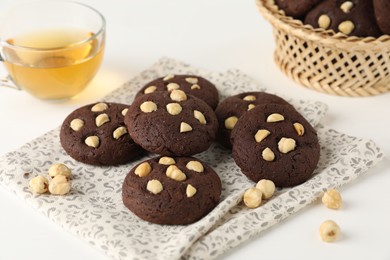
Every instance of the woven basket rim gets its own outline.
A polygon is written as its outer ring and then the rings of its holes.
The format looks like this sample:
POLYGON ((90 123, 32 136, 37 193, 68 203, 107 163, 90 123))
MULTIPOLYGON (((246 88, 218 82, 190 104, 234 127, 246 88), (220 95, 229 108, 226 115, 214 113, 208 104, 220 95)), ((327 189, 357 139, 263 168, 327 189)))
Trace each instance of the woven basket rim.
POLYGON ((390 49, 390 35, 383 35, 377 38, 373 37, 365 37, 347 36, 341 33, 336 33, 331 30, 326 30, 319 28, 314 28, 310 25, 305 25, 299 20, 285 15, 284 11, 280 10, 273 0, 256 0, 256 4, 262 16, 272 24, 276 28, 296 37, 300 38, 306 41, 314 41, 331 48, 339 49, 351 52, 352 51, 367 51, 372 52, 378 50, 382 50, 385 48, 390 49))

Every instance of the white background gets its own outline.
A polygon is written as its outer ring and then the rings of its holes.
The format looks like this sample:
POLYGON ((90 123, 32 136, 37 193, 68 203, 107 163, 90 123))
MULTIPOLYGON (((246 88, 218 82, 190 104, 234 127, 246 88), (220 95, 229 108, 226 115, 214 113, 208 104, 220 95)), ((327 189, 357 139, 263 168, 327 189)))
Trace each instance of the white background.
MULTIPOLYGON (((260 15, 253 0, 107 0, 79 0, 100 10, 107 19, 107 41, 105 57, 100 71, 87 89, 74 99, 60 103, 53 103, 37 100, 23 92, 0 87, 0 155, 18 148, 25 143, 61 124, 66 115, 78 107, 97 100, 148 67, 162 56, 172 57, 209 70, 222 71, 231 68, 238 68, 252 77, 271 91, 295 98, 321 100, 329 105, 329 113, 322 123, 350 135, 373 139, 390 155, 390 93, 374 97, 358 98, 337 97, 309 90, 296 84, 283 75, 273 63, 273 50, 274 46, 271 27, 260 15)), ((318 201, 252 240, 226 253, 222 258, 233 259, 390 259, 389 235, 390 231, 390 159, 385 159, 365 176, 341 189, 345 207, 338 211, 327 209, 318 201), (319 224, 326 219, 332 219, 339 223, 343 233, 340 240, 332 244, 323 243, 319 238, 318 231, 319 224)), ((102 260, 108 258, 84 242, 64 231, 58 226, 36 212, 15 195, 0 187, 0 260, 18 259, 57 259, 91 259, 102 260)), ((0 12, 5 12, 9 8, 25 1, 0 0, 0 12)), ((5 74, 4 67, 0 67, 0 74, 5 74)))

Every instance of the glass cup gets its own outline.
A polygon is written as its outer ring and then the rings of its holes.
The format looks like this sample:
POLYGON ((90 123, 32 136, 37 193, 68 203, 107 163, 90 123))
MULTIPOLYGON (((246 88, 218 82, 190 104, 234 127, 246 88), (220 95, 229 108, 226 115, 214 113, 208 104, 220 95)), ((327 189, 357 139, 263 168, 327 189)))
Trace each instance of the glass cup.
POLYGON ((6 12, 0 19, 0 58, 9 74, 7 78, 0 80, 0 86, 11 86, 15 88, 25 90, 37 98, 45 100, 58 100, 71 98, 82 91, 92 79, 100 66, 103 57, 105 41, 105 19, 98 11, 86 5, 68 1, 52 1, 48 0, 24 4, 6 12))

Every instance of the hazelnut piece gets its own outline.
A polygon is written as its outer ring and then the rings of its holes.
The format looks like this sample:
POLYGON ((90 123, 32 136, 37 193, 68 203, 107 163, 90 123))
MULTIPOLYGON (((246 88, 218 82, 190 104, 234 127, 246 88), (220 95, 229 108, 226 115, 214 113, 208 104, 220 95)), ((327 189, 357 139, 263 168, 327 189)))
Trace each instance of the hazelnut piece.
POLYGON ((265 148, 262 152, 262 156, 265 161, 273 161, 275 158, 275 156, 271 149, 267 147, 268 148, 265 148))
POLYGON ((71 170, 64 164, 60 163, 56 163, 52 165, 51 166, 48 171, 48 174, 51 179, 58 175, 62 175, 70 179, 72 176, 71 170))
POLYGON ((109 106, 105 103, 98 103, 94 105, 91 109, 92 112, 100 112, 105 111, 108 107, 109 106))
POLYGON ((167 84, 167 89, 168 91, 172 91, 180 88, 180 85, 176 83, 171 83, 167 84))
POLYGON ((37 194, 42 194, 46 192, 47 192, 49 183, 47 179, 43 176, 40 175, 33 178, 29 181, 29 185, 32 191, 37 194))
POLYGON ((95 123, 97 127, 99 127, 106 123, 110 121, 110 120, 107 114, 105 113, 98 115, 95 120, 95 123))
POLYGON ((153 112, 157 110, 157 106, 154 102, 150 101, 147 101, 143 102, 140 106, 140 110, 145 113, 149 113, 153 112))
POLYGON ((227 117, 229 118, 225 119, 225 128, 230 130, 233 129, 238 120, 239 119, 235 116, 230 116, 232 117, 227 117))
POLYGON ((179 102, 187 100, 187 96, 184 91, 176 89, 177 90, 173 90, 170 95, 170 98, 175 101, 179 102))
POLYGON ((178 167, 174 165, 170 165, 167 169, 166 172, 166 176, 174 180, 178 181, 182 181, 186 180, 186 176, 178 167))
POLYGON ((168 157, 164 156, 166 157, 161 157, 159 160, 159 164, 168 165, 172 165, 176 163, 174 159, 172 157, 168 157))
POLYGON ((70 183, 66 177, 62 175, 56 175, 50 182, 49 187, 49 191, 51 194, 58 195, 64 195, 68 193, 69 193, 70 189, 71 188, 70 183))
POLYGON ((144 91, 144 94, 147 94, 155 92, 157 88, 156 86, 151 86, 147 87, 144 91))
POLYGON ((127 133, 127 131, 126 127, 122 126, 121 126, 117 128, 116 128, 113 133, 113 138, 117 140, 122 136, 127 133))
POLYGON ((181 105, 178 103, 170 103, 166 105, 167 112, 172 115, 177 115, 181 113, 182 109, 181 105))
POLYGON ((73 119, 70 124, 71 129, 77 132, 78 131, 84 126, 84 121, 78 118, 74 119, 73 119))
POLYGON ((134 170, 134 174, 138 175, 140 177, 144 177, 148 175, 151 171, 152 170, 151 166, 148 162, 144 162, 142 163, 136 167, 135 172, 134 170))
POLYGON ((85 139, 85 144, 90 147, 97 148, 99 146, 100 142, 99 138, 96 136, 90 136, 85 139))
POLYGON ((192 131, 192 127, 187 123, 183 122, 181 122, 180 127, 180 133, 188 132, 192 131))
POLYGON ((198 161, 189 161, 186 165, 186 167, 187 169, 195 171, 200 173, 204 171, 204 167, 203 167, 202 163, 201 163, 198 161))
POLYGON ((188 77, 184 79, 187 80, 185 81, 191 84, 197 84, 198 82, 198 78, 192 77, 188 77))
POLYGON ((258 143, 265 139, 270 133, 271 132, 265 129, 261 129, 257 131, 255 135, 255 139, 257 143, 258 143))
POLYGON ((192 197, 196 194, 197 190, 197 189, 190 184, 188 184, 186 188, 186 194, 188 198, 192 197))
POLYGON ((342 198, 340 193, 335 189, 330 189, 323 194, 322 199, 322 203, 327 207, 331 209, 338 209, 342 207, 342 198))
POLYGON ((152 193, 155 194, 155 195, 160 193, 163 189, 162 183, 158 180, 154 179, 148 181, 146 189, 152 193))
POLYGON ((270 115, 269 115, 266 120, 266 121, 270 123, 271 122, 277 122, 282 121, 284 120, 284 116, 278 113, 274 113, 270 115))
POLYGON ((287 153, 294 150, 296 146, 296 141, 293 139, 292 138, 288 138, 282 137, 280 141, 278 143, 278 148, 281 153, 287 153))
POLYGON ((320 225, 320 227, 319 231, 321 239, 326 242, 333 242, 337 240, 340 234, 340 228, 337 223, 332 220, 327 220, 320 225))
POLYGON ((260 190, 262 193, 262 198, 264 199, 268 199, 272 197, 275 191, 275 185, 271 180, 263 179, 256 184, 256 188, 260 190))
POLYGON ((199 110, 194 110, 194 116, 200 123, 204 125, 207 124, 206 118, 205 117, 202 112, 198 111, 199 110))
POLYGON ((243 197, 244 204, 249 208, 256 208, 261 205, 262 199, 262 192, 258 189, 253 187, 246 190, 243 197))

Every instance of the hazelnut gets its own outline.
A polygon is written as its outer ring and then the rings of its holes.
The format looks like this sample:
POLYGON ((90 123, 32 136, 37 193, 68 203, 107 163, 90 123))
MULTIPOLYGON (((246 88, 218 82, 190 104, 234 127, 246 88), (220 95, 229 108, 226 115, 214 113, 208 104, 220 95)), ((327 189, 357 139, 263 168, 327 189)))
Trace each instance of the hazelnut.
POLYGON ((184 91, 180 90, 176 89, 178 90, 173 90, 170 95, 170 98, 175 101, 179 102, 187 100, 187 96, 184 91))
POLYGON ((341 195, 338 191, 334 189, 330 189, 323 194, 322 199, 322 203, 327 207, 331 209, 338 209, 342 207, 342 199, 341 195))
POLYGON ((175 76, 173 74, 170 74, 166 75, 163 79, 163 81, 167 81, 174 78, 175 76))
POLYGON ((167 84, 167 89, 168 91, 172 91, 180 88, 180 85, 176 83, 171 83, 167 84))
POLYGON ((73 119, 70 124, 71 129, 77 132, 78 131, 84 126, 84 121, 80 119, 76 118, 77 119, 73 119))
POLYGON ((255 101, 256 99, 257 98, 253 95, 248 95, 244 97, 243 100, 248 101, 255 101))
POLYGON ((163 189, 162 183, 159 181, 155 179, 148 181, 146 189, 152 193, 156 195, 156 194, 160 193, 163 189))
POLYGON ((49 168, 48 173, 49 176, 52 180, 55 176, 59 175, 62 175, 70 179, 72 176, 71 170, 65 165, 61 163, 55 163, 49 168))
POLYGON ((196 84, 195 84, 191 86, 191 90, 200 89, 202 88, 198 85, 196 84))
POLYGON ((49 183, 47 179, 43 176, 40 176, 40 175, 33 178, 29 181, 29 185, 33 192, 37 194, 42 194, 46 192, 47 192, 49 183))
POLYGON ((262 193, 262 198, 264 199, 268 199, 272 197, 275 191, 275 185, 271 180, 263 179, 256 184, 256 188, 260 190, 262 193))
POLYGON ((200 123, 204 125, 207 124, 206 118, 205 117, 202 112, 198 111, 199 110, 194 110, 194 116, 200 123))
POLYGON ((274 113, 270 115, 269 115, 266 120, 266 121, 270 123, 271 122, 277 122, 282 121, 284 120, 284 116, 278 113, 274 113))
POLYGON ((265 139, 270 133, 271 132, 265 129, 260 129, 260 131, 259 129, 255 135, 255 139, 257 143, 258 143, 265 139))
POLYGON ((134 174, 138 175, 140 177, 144 177, 148 175, 151 171, 152 170, 151 166, 148 162, 144 162, 140 164, 139 164, 134 171, 134 174))
POLYGON ((153 112, 157 110, 157 106, 154 102, 150 101, 147 101, 143 102, 140 106, 140 110, 145 113, 149 113, 153 112))
POLYGON ((105 113, 103 114, 101 114, 96 117, 95 122, 96 126, 99 127, 106 123, 110 121, 110 120, 107 114, 105 113))
POLYGON ((186 165, 186 167, 187 169, 195 171, 200 173, 204 171, 204 167, 203 167, 202 163, 201 163, 198 161, 189 161, 186 165))
POLYGON ((287 153, 294 150, 296 146, 296 141, 293 139, 292 138, 288 138, 282 137, 280 141, 278 143, 278 148, 281 153, 287 153))
POLYGON ((94 105, 91 109, 92 112, 100 112, 105 111, 108 107, 109 106, 105 103, 98 103, 94 105))
POLYGON ((304 129, 303 125, 297 122, 293 124, 293 126, 298 136, 303 136, 304 134, 304 129))
POLYGON ((346 1, 340 5, 340 9, 345 13, 350 13, 350 12, 354 6, 353 2, 350 1, 346 1))
POLYGON ((100 142, 99 138, 96 136, 90 136, 85 139, 85 144, 90 147, 97 148, 99 146, 100 142))
POLYGON ((275 156, 271 149, 267 147, 268 148, 265 148, 262 152, 262 158, 266 161, 273 161, 275 158, 275 156))
POLYGON ((319 27, 324 29, 328 29, 331 23, 331 20, 329 16, 325 14, 321 15, 318 19, 318 23, 319 27))
POLYGON ((262 192, 258 189, 253 187, 246 190, 243 197, 244 204, 249 208, 256 208, 261 205, 262 199, 262 192))
POLYGON ((188 198, 191 197, 192 197, 196 194, 197 190, 197 189, 190 184, 188 184, 186 188, 186 194, 188 198))
POLYGON ((117 128, 116 128, 113 133, 113 138, 117 140, 122 136, 127 133, 127 131, 126 127, 122 126, 121 126, 117 128))
POLYGON ((230 130, 233 129, 238 120, 238 118, 236 116, 232 116, 228 118, 225 121, 225 128, 230 130))
POLYGON ((49 191, 51 194, 58 195, 64 195, 68 193, 69 193, 71 187, 70 183, 66 177, 62 175, 56 175, 50 182, 49 187, 49 191))
POLYGON ((249 104, 247 110, 248 111, 254 108, 256 106, 253 104, 249 104))
POLYGON ((128 108, 126 108, 122 110, 121 113, 124 117, 127 113, 128 111, 128 108))
POLYGON ((338 29, 341 32, 347 35, 351 33, 355 28, 354 23, 352 21, 346 20, 348 21, 344 21, 339 24, 338 29))
POLYGON ((172 115, 177 115, 181 113, 182 109, 181 105, 178 103, 170 103, 166 105, 167 112, 172 115))
POLYGON ((197 84, 198 82, 198 78, 192 77, 188 77, 184 79, 187 80, 185 81, 191 84, 197 84))
POLYGON ((147 94, 155 92, 157 88, 156 86, 151 86, 147 87, 144 91, 144 94, 147 94))
POLYGON ((188 132, 192 131, 192 127, 187 123, 183 122, 181 122, 180 127, 180 133, 188 132))
POLYGON ((166 176, 174 180, 178 181, 182 181, 186 180, 186 176, 178 167, 174 165, 170 165, 167 169, 166 172, 166 176))
POLYGON ((172 157, 168 157, 164 156, 166 157, 161 157, 159 160, 159 164, 168 165, 172 165, 176 163, 174 159, 172 157))
POLYGON ((337 224, 337 223, 332 220, 327 220, 320 225, 320 227, 319 231, 321 239, 326 242, 333 242, 337 240, 340 234, 340 228, 337 224))

